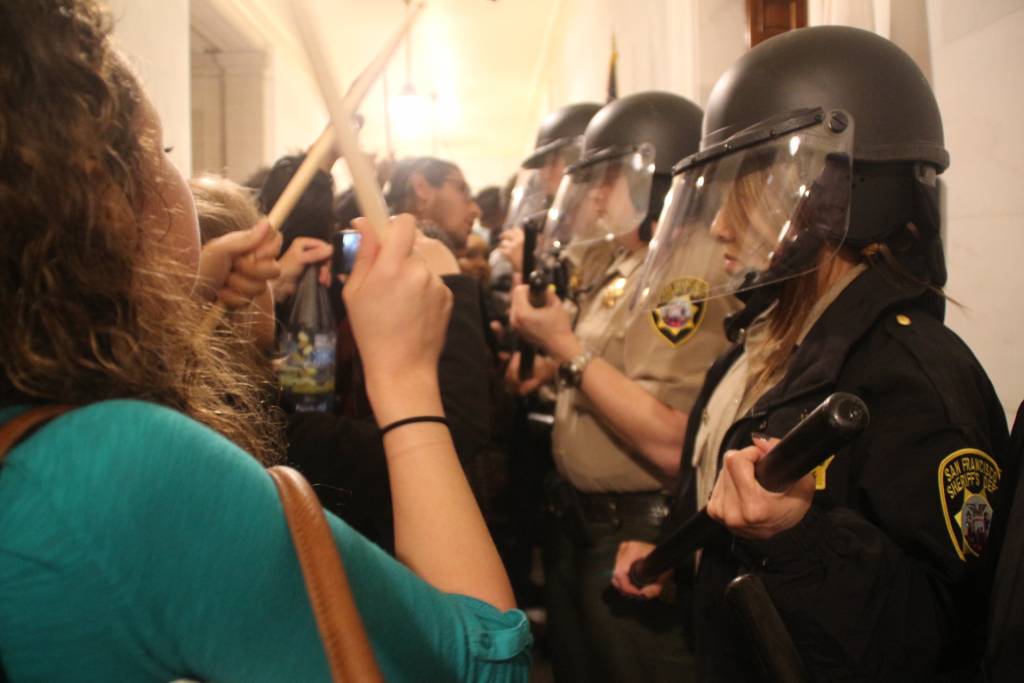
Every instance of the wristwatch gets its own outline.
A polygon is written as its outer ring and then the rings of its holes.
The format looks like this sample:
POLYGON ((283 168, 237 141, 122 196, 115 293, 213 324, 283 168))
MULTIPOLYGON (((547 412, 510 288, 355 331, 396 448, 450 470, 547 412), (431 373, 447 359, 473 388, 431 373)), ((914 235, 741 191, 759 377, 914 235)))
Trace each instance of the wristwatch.
POLYGON ((578 388, 582 381, 583 374, 587 366, 594 357, 593 351, 589 349, 585 350, 570 360, 559 365, 558 370, 558 378, 563 387, 574 388, 578 388))

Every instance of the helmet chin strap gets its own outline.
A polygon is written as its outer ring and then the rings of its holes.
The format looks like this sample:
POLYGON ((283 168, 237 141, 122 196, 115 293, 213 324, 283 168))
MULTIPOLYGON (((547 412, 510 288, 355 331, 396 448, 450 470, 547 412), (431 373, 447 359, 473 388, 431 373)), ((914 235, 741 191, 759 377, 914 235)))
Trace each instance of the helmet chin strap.
POLYGON ((735 296, 745 304, 743 308, 727 316, 724 323, 726 335, 731 343, 740 343, 744 341, 746 331, 753 322, 777 300, 781 289, 779 282, 758 287, 755 283, 759 275, 756 271, 750 270, 745 275, 743 288, 737 291, 735 296))

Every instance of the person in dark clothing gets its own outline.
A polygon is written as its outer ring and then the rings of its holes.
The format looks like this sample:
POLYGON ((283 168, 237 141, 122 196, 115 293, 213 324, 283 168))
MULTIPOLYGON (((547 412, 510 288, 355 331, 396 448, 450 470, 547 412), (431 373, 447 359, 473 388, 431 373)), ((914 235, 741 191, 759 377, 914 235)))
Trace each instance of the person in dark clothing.
MULTIPOLYGON (((992 573, 1000 550, 1017 463, 1008 453, 1005 418, 991 383, 967 346, 943 324, 945 276, 935 176, 949 166, 935 97, 911 57, 875 34, 844 27, 819 27, 785 33, 756 47, 723 75, 708 101, 701 152, 678 165, 671 198, 643 277, 639 313, 659 320, 693 311, 717 296, 738 295, 746 305, 726 326, 735 345, 710 368, 687 425, 682 456, 684 475, 674 513, 662 527, 666 535, 701 506, 730 532, 705 544, 699 557, 682 559, 675 573, 696 571, 694 620, 700 681, 762 681, 752 644, 722 597, 727 584, 740 573, 752 573, 763 581, 812 680, 914 681, 956 678, 974 673, 981 654, 992 573), (833 454, 821 453, 822 465, 781 494, 769 493, 756 482, 753 466, 805 415, 835 390, 853 393, 866 402, 872 419, 863 434, 833 454), (666 306, 653 294, 682 275, 706 282, 705 296, 666 306)), ((658 593, 657 585, 638 590, 627 577, 629 566, 653 546, 629 542, 621 546, 612 582, 626 594, 649 597, 658 593)))
MULTIPOLYGON (((371 413, 361 415, 336 415, 328 412, 288 413, 284 427, 288 462, 306 475, 324 506, 386 548, 392 545, 390 491, 382 441, 371 413)), ((416 249, 435 273, 441 276, 453 295, 453 305, 438 369, 441 398, 457 454, 468 474, 472 473, 476 457, 490 441, 490 396, 487 378, 491 366, 484 337, 479 290, 474 279, 459 274, 457 262, 448 249, 436 241, 420 238, 416 249)), ((259 215, 245 190, 223 179, 204 177, 193 184, 205 241, 229 231, 256 223, 259 215)), ((236 352, 250 354, 252 374, 265 383, 270 363, 253 348, 239 348, 236 352)), ((292 244, 299 248, 304 240, 317 241, 313 236, 293 235, 292 244)), ((264 307, 260 322, 272 312, 272 298, 264 307)), ((231 322, 240 326, 253 327, 248 318, 231 322)), ((330 256, 330 246, 323 252, 306 250, 323 258, 330 256)), ((305 221, 293 225, 313 225, 308 211, 305 221)), ((295 278, 301 270, 295 270, 290 277, 295 278)), ((278 283, 280 288, 287 289, 286 283, 278 283)))
MULTIPOLYGON (((282 253, 287 252, 292 241, 299 237, 312 237, 328 243, 335 229, 335 222, 333 216, 333 180, 329 173, 329 164, 333 164, 335 158, 330 158, 316 173, 282 226, 277 226, 283 236, 282 253)), ((270 170, 258 195, 258 200, 261 212, 267 215, 305 159, 305 154, 285 155, 277 160, 270 170)))
MULTIPOLYGON (((282 276, 271 285, 274 291, 276 320, 280 323, 288 321, 291 313, 291 296, 302 273, 308 265, 322 261, 330 256, 330 241, 335 229, 332 205, 333 201, 333 180, 329 171, 337 157, 330 156, 320 167, 282 225, 277 227, 283 236, 281 254, 282 276)), ((271 167, 257 196, 260 212, 268 214, 306 158, 305 153, 282 156, 271 167)), ((333 287, 331 300, 336 319, 343 314, 339 287, 333 287)), ((330 285, 323 276, 321 284, 330 285)))
MULTIPOLYGON (((981 681, 988 683, 999 683, 1019 680, 1024 667, 1024 601, 1024 468, 1020 468, 1015 485, 1014 502, 1007 521, 1007 533, 994 579, 990 607, 989 632, 981 681)), ((1024 454, 1024 402, 1018 408, 1007 454, 1018 462, 1024 454)))
POLYGON ((395 164, 386 190, 386 201, 391 213, 411 213, 416 217, 421 230, 429 236, 441 240, 454 251, 464 248, 469 235, 480 212, 461 170, 454 163, 431 157, 418 157, 399 161, 395 164))
POLYGON ((480 210, 479 223, 488 232, 488 247, 492 249, 497 246, 504 223, 506 208, 502 188, 495 186, 488 186, 479 191, 475 196, 474 200, 480 210))
MULTIPOLYGON (((386 465, 381 438, 371 415, 365 418, 312 412, 289 414, 285 435, 288 446, 288 461, 309 479, 323 505, 387 549, 391 547, 391 507, 386 465)), ((490 442, 490 400, 486 378, 490 370, 480 311, 479 290, 473 280, 462 275, 446 274, 441 278, 453 293, 452 312, 438 368, 441 397, 457 454, 472 484, 476 458, 490 442)), ((473 490, 480 497, 478 486, 473 490)))

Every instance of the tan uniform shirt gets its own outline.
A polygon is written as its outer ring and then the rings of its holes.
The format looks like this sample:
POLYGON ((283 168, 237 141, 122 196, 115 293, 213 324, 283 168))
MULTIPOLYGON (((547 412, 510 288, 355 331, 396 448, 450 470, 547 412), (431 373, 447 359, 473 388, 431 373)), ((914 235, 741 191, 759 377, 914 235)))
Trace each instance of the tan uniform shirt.
MULTIPOLYGON (((745 339, 745 351, 728 370, 711 396, 701 417, 701 425, 696 437, 692 461, 696 473, 697 507, 702 508, 710 498, 718 474, 718 454, 728 430, 741 416, 748 413, 763 393, 783 379, 787 367, 778 368, 766 381, 758 383, 759 390, 753 390, 757 380, 765 371, 765 360, 771 341, 769 337, 767 319, 774 305, 749 326, 745 339)), ((824 312, 850 283, 865 270, 865 265, 859 264, 832 285, 811 310, 797 341, 798 346, 824 312)))
MULTIPOLYGON (((575 332, 581 343, 663 403, 686 413, 694 401, 710 364, 728 346, 723 331, 723 317, 734 309, 731 298, 689 305, 686 294, 687 284, 683 278, 658 313, 635 316, 628 306, 647 250, 645 245, 631 253, 611 242, 590 251, 579 269, 582 287, 577 299, 579 309, 575 332)), ((604 423, 582 390, 562 387, 558 392, 553 437, 553 456, 559 472, 576 488, 585 492, 624 492, 657 491, 671 484, 640 454, 631 452, 604 423)))

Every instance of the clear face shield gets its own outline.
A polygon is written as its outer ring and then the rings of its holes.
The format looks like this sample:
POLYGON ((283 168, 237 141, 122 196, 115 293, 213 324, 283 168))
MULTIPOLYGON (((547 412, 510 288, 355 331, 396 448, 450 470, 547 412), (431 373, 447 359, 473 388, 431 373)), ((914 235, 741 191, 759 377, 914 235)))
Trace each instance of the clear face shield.
POLYGON ((653 316, 654 325, 683 328, 698 321, 705 301, 774 284, 816 271, 831 260, 842 246, 848 226, 852 177, 853 121, 842 111, 803 110, 741 131, 722 143, 687 158, 678 165, 632 301, 634 315, 653 316))
POLYGON ((571 252, 581 252, 598 243, 607 242, 636 230, 647 216, 654 169, 655 150, 650 144, 643 144, 635 147, 604 150, 569 168, 563 178, 554 202, 548 213, 543 236, 538 245, 538 255, 571 252))
POLYGON ((538 150, 525 161, 518 173, 511 195, 503 229, 521 227, 526 218, 532 215, 549 209, 556 194, 566 168, 578 161, 582 152, 582 136, 559 143, 548 150, 542 149, 538 150))

